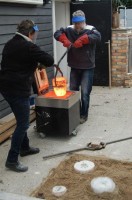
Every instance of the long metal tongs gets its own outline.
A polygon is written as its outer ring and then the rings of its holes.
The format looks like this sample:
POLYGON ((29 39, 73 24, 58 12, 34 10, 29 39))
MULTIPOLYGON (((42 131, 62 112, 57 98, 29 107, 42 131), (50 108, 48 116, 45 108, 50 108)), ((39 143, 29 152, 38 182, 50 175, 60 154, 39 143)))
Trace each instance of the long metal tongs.
POLYGON ((73 153, 86 150, 95 151, 103 149, 108 145, 118 143, 129 140, 132 140, 132 137, 127 137, 129 138, 125 138, 117 140, 104 143, 105 142, 100 142, 99 144, 95 144, 91 142, 92 143, 89 143, 84 147, 71 150, 67 151, 54 154, 45 156, 43 158, 44 160, 49 159, 56 157, 62 156, 64 155, 73 153))
POLYGON ((59 66, 64 57, 65 57, 71 48, 71 46, 68 48, 67 49, 60 59, 57 64, 54 64, 55 69, 56 67, 55 77, 54 75, 55 81, 55 85, 56 83, 56 79, 58 72, 60 73, 63 78, 63 73, 60 68, 59 66))

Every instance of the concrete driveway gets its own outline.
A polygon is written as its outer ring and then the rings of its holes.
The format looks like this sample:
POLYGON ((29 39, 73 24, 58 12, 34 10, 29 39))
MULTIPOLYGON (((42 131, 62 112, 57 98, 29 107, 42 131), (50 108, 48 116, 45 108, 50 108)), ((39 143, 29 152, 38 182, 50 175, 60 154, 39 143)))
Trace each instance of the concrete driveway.
MULTIPOLYGON (((78 127, 78 136, 70 137, 66 139, 54 138, 48 138, 42 139, 35 133, 33 129, 34 123, 30 126, 29 132, 29 136, 31 140, 31 145, 34 146, 39 147, 41 151, 40 154, 23 158, 20 158, 20 161, 29 166, 29 171, 23 174, 19 174, 5 169, 4 165, 7 154, 10 144, 10 140, 9 140, 0 146, 0 191, 9 192, 17 194, 26 195, 30 195, 34 189, 38 187, 44 178, 46 178, 50 170, 58 165, 66 156, 51 159, 44 161, 43 156, 51 154, 74 149, 86 146, 87 143, 92 141, 93 142, 102 141, 106 142, 122 138, 131 137, 132 135, 132 88, 124 89, 126 88, 114 88, 110 90, 108 88, 98 87, 94 87, 91 97, 91 105, 88 122, 78 127)), ((122 160, 132 161, 132 139, 127 141, 118 143, 107 146, 105 149, 98 151, 93 152, 88 151, 80 152, 89 155, 108 156, 106 157, 122 160)))

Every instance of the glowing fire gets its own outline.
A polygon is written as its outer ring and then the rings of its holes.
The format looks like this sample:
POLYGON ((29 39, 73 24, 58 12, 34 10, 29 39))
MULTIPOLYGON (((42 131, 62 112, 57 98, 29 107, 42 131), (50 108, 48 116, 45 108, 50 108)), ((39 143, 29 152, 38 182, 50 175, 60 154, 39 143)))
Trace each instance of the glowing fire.
POLYGON ((54 91, 57 97, 58 95, 58 97, 61 96, 59 97, 64 96, 66 95, 67 87, 66 78, 62 77, 56 77, 56 80, 55 78, 52 80, 54 91))

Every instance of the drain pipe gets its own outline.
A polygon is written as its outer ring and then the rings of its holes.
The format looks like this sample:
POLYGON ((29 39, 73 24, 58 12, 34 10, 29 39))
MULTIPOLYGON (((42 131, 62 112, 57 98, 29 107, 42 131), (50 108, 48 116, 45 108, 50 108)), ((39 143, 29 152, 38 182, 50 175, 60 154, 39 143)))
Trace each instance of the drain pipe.
POLYGON ((111 72, 112 74, 111 63, 111 42, 109 39, 108 42, 105 43, 108 44, 108 52, 109 66, 109 89, 111 89, 112 85, 112 79, 111 74, 112 76, 111 72))

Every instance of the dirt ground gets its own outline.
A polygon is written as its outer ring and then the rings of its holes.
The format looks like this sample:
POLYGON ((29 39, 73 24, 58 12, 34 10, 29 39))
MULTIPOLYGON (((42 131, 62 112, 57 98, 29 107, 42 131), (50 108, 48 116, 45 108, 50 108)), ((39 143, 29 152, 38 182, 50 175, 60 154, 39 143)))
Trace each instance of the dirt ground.
POLYGON ((110 159, 103 157, 93 157, 84 155, 80 155, 76 154, 74 155, 60 163, 59 166, 51 171, 48 177, 34 193, 34 196, 38 198, 49 200, 58 200, 56 199, 65 200, 106 200, 131 200, 132 198, 132 163, 128 162, 123 162, 110 159), (112 193, 106 193, 99 195, 96 194, 91 190, 90 183, 92 179, 100 176, 106 176, 112 178, 116 185, 116 190, 112 193), (91 172, 86 174, 81 174, 76 172, 73 167, 76 161, 89 160, 94 162, 96 166, 94 170, 94 171, 91 172), (67 193, 61 197, 56 197, 52 195, 52 188, 57 185, 62 185, 68 188, 67 193))

